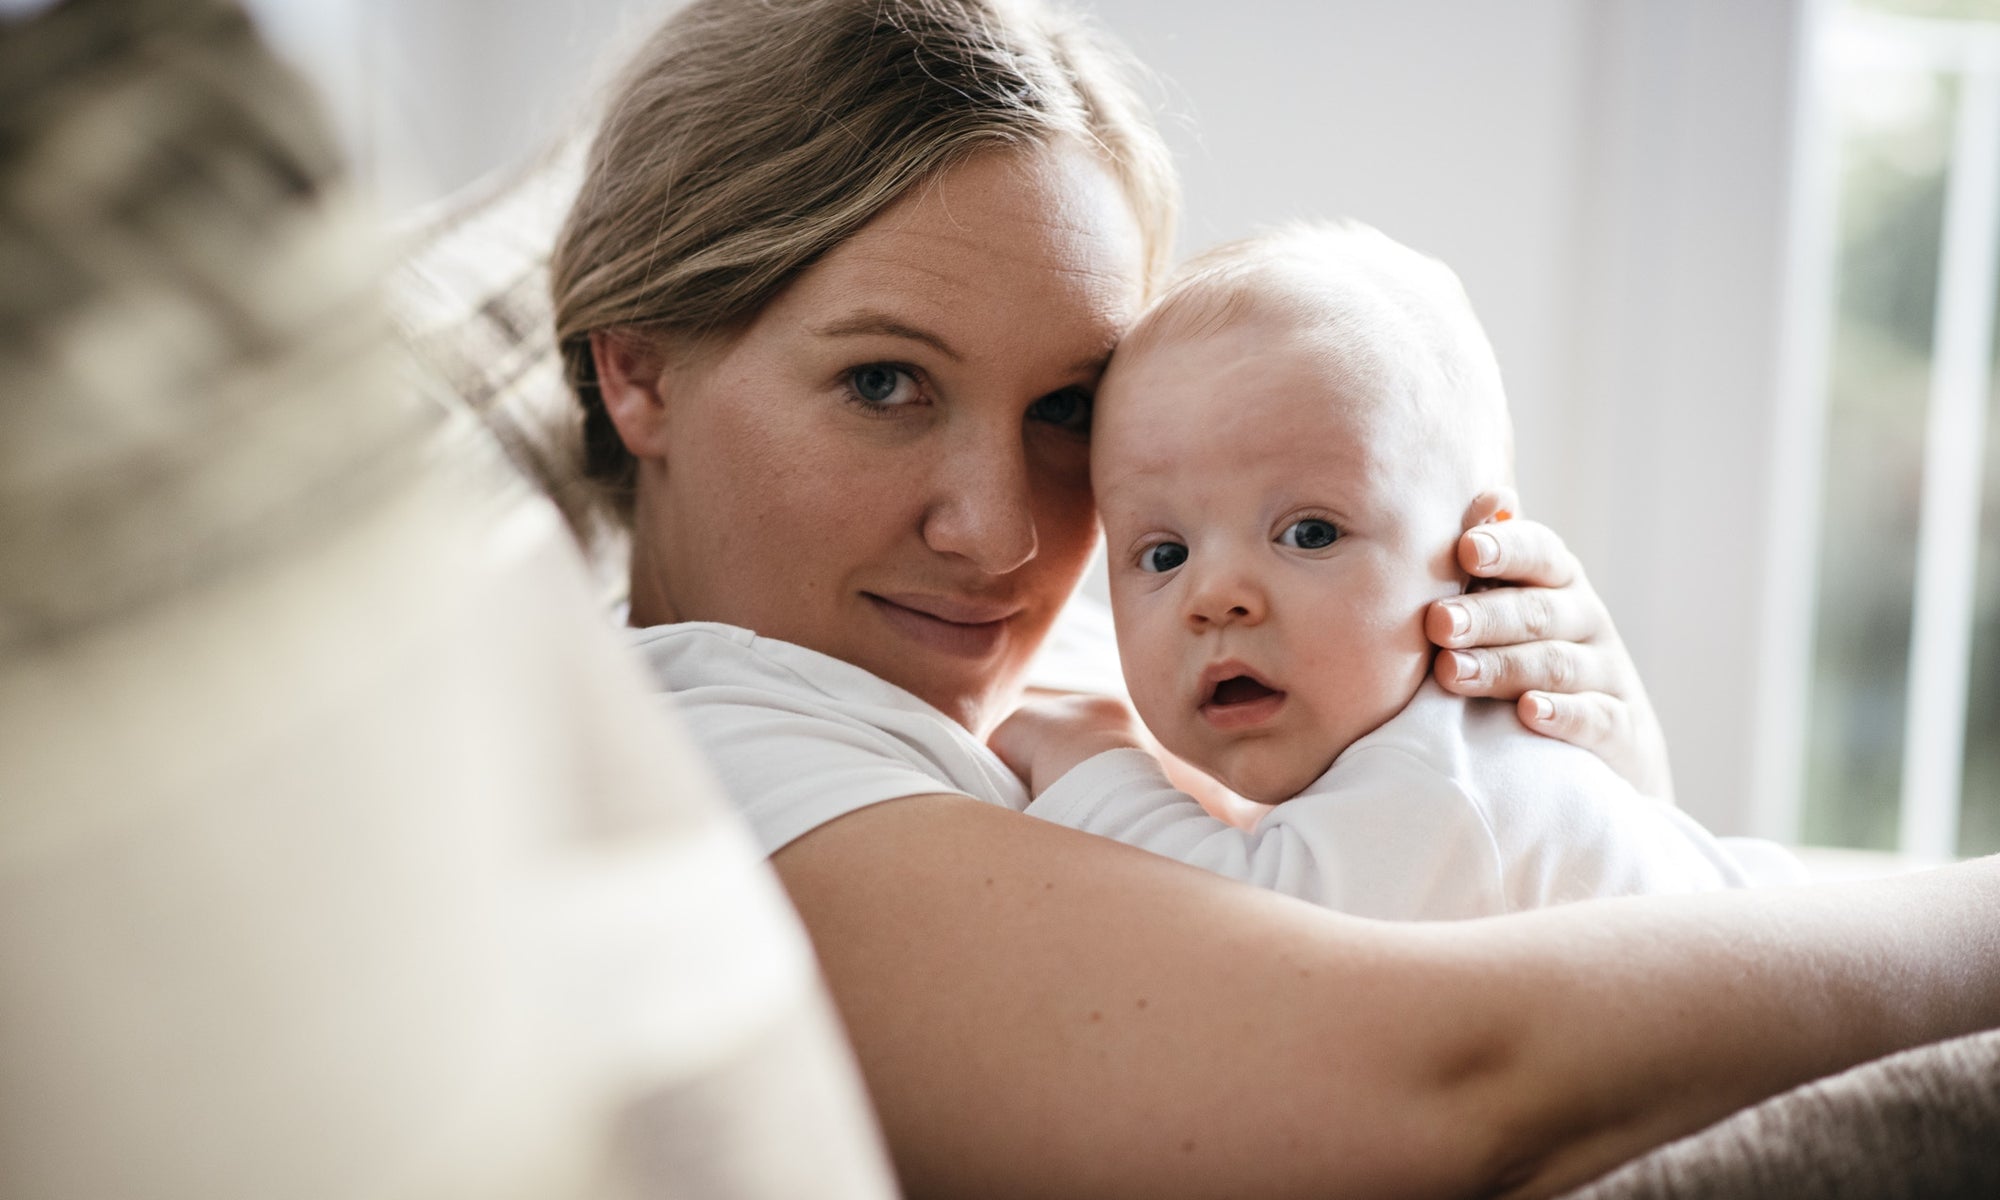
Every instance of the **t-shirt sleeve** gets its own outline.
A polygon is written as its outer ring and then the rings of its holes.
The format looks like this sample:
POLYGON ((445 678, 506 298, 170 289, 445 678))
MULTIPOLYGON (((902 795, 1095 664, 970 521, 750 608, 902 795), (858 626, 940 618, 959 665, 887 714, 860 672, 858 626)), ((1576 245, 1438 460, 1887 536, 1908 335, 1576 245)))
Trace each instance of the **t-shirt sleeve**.
POLYGON ((833 710, 814 711, 747 689, 703 688, 669 697, 712 765, 726 792, 748 823, 766 856, 828 821, 879 802, 911 796, 963 791, 900 738, 833 710))
POLYGON ((1238 880, 1351 914, 1386 919, 1448 919, 1501 912, 1495 848, 1477 810, 1453 782, 1407 757, 1392 753, 1372 756, 1361 785, 1311 792, 1278 805, 1252 830, 1240 830, 1207 814, 1191 797, 1173 788, 1155 760, 1143 751, 1124 749, 1098 754, 1067 773, 1027 807, 1030 815, 1107 837, 1238 880))

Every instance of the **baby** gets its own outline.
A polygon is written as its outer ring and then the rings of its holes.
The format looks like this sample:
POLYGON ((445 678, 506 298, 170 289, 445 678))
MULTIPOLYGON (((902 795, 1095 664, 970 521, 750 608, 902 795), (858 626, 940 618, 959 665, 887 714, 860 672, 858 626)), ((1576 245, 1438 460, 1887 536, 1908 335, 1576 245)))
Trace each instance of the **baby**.
POLYGON ((1511 484, 1511 431, 1496 361, 1456 277, 1444 266, 1361 226, 1310 226, 1227 246, 1194 260, 1121 345, 1098 392, 1091 469, 1106 533, 1117 640, 1134 706, 1161 745, 1250 800, 1276 805, 1248 832, 1214 819, 1167 782, 1154 758, 1135 746, 1096 753, 1051 782, 1028 765, 1072 762, 1102 744, 1102 733, 1029 714, 997 733, 994 744, 1030 783, 1031 813, 1359 915, 1405 919, 1468 917, 1595 896, 1742 886, 1753 862, 1763 875, 1793 877, 1780 850, 1766 843, 1725 845, 1672 806, 1639 795, 1593 754, 1522 729, 1511 704, 1455 698, 1428 678, 1433 654, 1422 625, 1427 605, 1467 587, 1454 550, 1462 530, 1504 516, 1490 494, 1511 484))

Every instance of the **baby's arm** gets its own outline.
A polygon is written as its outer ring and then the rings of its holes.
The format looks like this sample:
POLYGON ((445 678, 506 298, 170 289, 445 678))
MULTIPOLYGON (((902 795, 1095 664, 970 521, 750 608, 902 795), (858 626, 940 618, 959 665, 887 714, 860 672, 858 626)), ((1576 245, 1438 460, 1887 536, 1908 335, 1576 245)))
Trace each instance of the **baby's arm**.
POLYGON ((1101 695, 1062 694, 1030 699, 988 737, 990 748, 1027 784, 1031 796, 1039 796, 1077 764, 1112 749, 1136 749, 1148 753, 1163 768, 1171 786, 1187 794, 1207 812, 1230 825, 1247 829, 1255 826, 1267 807, 1246 800, 1172 755, 1150 736, 1126 702, 1101 695))
POLYGON ((1144 749, 1136 724, 1117 702, 1067 698, 1029 706, 995 733, 991 743, 1004 760, 1031 783, 1029 815, 1126 843, 1222 875, 1347 913, 1387 919, 1432 919, 1473 916, 1503 911, 1497 858, 1476 809, 1451 782, 1400 754, 1383 756, 1389 768, 1370 772, 1367 787, 1318 790, 1275 807, 1251 830, 1212 817, 1194 798, 1174 786, 1156 758, 1144 749))
POLYGON ((1067 694, 1029 700, 990 733, 987 744, 1024 781, 1031 796, 1040 796, 1048 787, 1078 764, 1098 754, 1117 749, 1143 750, 1148 743, 1131 708, 1119 699, 1093 695, 1067 694))

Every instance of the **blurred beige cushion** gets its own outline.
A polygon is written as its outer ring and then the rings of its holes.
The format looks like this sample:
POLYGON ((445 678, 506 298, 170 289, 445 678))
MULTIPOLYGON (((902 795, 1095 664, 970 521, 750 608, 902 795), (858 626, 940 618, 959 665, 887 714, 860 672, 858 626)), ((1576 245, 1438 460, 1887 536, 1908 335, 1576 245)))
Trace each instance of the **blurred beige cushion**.
POLYGON ((894 1184, 802 929, 700 760, 602 616, 553 509, 498 467, 482 428, 414 394, 376 300, 384 254, 351 203, 311 95, 269 54, 229 0, 126 0, 59 5, 0 30, 0 1197, 42 1200, 284 1200, 889 1196, 894 1184))

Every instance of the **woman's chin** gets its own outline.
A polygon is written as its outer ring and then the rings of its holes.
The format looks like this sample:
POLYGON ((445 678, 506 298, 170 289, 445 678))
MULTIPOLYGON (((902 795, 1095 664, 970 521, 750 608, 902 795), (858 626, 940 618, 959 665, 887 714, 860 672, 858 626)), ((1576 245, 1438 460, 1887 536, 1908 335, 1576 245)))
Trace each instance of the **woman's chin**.
POLYGON ((1019 670, 975 670, 960 664, 927 663, 905 655, 886 670, 876 670, 876 674, 916 696, 959 724, 981 736, 1004 715, 1005 699, 1019 694, 1014 683, 1019 670))
POLYGON ((1018 694, 1018 687, 1033 645, 1038 645, 1046 628, 1032 628, 1019 612, 1003 619, 975 623, 946 621, 870 596, 870 607, 876 612, 878 636, 873 638, 864 662, 859 655, 850 660, 920 698, 968 729, 979 732, 1005 714, 996 711, 1018 694))
POLYGON ((1019 698, 1026 656, 987 663, 968 663, 945 656, 917 653, 905 648, 891 647, 870 655, 867 662, 849 660, 922 700, 980 738, 1009 713, 1019 698))

